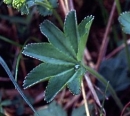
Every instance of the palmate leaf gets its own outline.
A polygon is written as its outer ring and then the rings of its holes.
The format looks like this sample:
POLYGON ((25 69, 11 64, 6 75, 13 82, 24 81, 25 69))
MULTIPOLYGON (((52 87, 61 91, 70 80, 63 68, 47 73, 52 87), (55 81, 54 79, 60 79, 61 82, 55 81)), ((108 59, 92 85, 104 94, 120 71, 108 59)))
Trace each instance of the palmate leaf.
POLYGON ((40 29, 43 35, 45 35, 48 39, 50 43, 37 43, 30 44, 25 47, 23 51, 23 54, 37 59, 44 62, 35 68, 27 75, 23 84, 24 88, 27 88, 37 83, 49 80, 47 87, 45 91, 45 99, 48 103, 49 102, 54 99, 54 98, 63 88, 67 86, 73 94, 79 94, 80 92, 80 86, 82 78, 86 71, 82 63, 83 51, 84 53, 83 49, 85 48, 86 43, 85 43, 89 33, 89 30, 93 20, 92 16, 85 18, 78 26, 77 23, 76 12, 74 11, 70 11, 66 17, 64 25, 64 32, 63 32, 59 29, 54 24, 47 20, 46 20, 40 25, 40 29), (78 47, 83 47, 81 48, 78 47))

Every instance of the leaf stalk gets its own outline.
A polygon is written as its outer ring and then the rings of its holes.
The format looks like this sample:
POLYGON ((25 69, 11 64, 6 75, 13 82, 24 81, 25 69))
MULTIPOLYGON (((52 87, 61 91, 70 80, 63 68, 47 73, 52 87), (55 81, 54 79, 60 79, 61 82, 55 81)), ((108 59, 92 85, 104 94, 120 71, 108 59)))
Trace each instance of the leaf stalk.
MULTIPOLYGON (((96 77, 105 87, 108 83, 104 77, 100 75, 100 74, 91 68, 87 66, 84 66, 88 72, 92 74, 94 77, 95 75, 95 79, 96 77)), ((120 109, 121 111, 123 108, 123 106, 115 91, 111 85, 109 83, 108 88, 108 89, 116 103, 120 109)))

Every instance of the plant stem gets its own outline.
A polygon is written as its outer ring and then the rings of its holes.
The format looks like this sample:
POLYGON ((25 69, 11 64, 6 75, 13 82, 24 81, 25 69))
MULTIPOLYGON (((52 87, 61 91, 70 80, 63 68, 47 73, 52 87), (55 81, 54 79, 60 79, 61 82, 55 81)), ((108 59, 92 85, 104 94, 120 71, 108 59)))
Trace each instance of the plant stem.
POLYGON ((64 0, 67 12, 68 14, 69 10, 68 0, 64 0))
POLYGON ((102 45, 101 45, 99 54, 96 66, 96 70, 98 70, 101 62, 102 62, 102 60, 104 57, 106 53, 106 50, 109 40, 108 36, 110 32, 110 27, 111 27, 114 14, 115 9, 116 7, 116 3, 114 2, 112 7, 110 15, 108 21, 104 36, 103 38, 102 45))
POLYGON ((62 28, 63 26, 64 25, 62 20, 60 16, 54 8, 53 13, 54 15, 58 21, 61 26, 62 28))
POLYGON ((0 40, 2 40, 9 43, 18 47, 22 47, 22 45, 18 44, 18 43, 7 38, 0 35, 0 40))
POLYGON ((121 11, 121 6, 119 0, 115 0, 117 9, 118 14, 120 14, 122 10, 121 11))
MULTIPOLYGON (((107 82, 103 76, 102 76, 97 72, 91 68, 87 66, 84 66, 88 72, 92 74, 94 76, 105 86, 106 86, 108 82, 107 82)), ((120 100, 116 94, 116 93, 112 86, 109 84, 108 89, 116 103, 120 109, 121 111, 123 107, 123 106, 120 100)))
POLYGON ((29 106, 36 114, 38 116, 40 116, 31 104, 30 102, 24 94, 23 92, 15 80, 10 70, 5 62, 0 55, 0 64, 4 69, 8 75, 10 79, 19 93, 23 98, 25 101, 29 106))
POLYGON ((125 36, 124 41, 126 54, 128 65, 128 70, 130 73, 130 57, 129 50, 126 38, 125 36))
POLYGON ((81 83, 82 93, 84 101, 85 106, 86 116, 90 116, 88 105, 85 92, 83 81, 81 83))
POLYGON ((62 11, 63 9, 64 17, 67 13, 67 11, 63 0, 59 0, 59 4, 60 4, 62 11))
POLYGON ((104 94, 104 98, 102 103, 102 107, 100 116, 103 116, 103 110, 105 109, 103 109, 105 101, 105 95, 106 95, 109 83, 109 82, 108 80, 106 87, 104 94))

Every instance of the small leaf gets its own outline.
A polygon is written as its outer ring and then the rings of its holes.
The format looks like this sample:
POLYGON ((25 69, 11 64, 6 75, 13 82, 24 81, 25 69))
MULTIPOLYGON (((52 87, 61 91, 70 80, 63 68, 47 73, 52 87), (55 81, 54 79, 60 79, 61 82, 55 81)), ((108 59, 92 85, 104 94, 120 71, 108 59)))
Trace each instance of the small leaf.
POLYGON ((130 34, 130 12, 123 12, 119 17, 118 19, 121 25, 123 26, 122 29, 126 34, 130 34))
POLYGON ((47 63, 56 64, 61 64, 66 65, 64 64, 72 65, 76 62, 75 60, 59 51, 53 46, 49 43, 32 43, 34 44, 29 44, 25 47, 24 48, 23 52, 22 52, 23 54, 28 56, 31 57, 35 58, 41 61, 43 61, 47 63))
POLYGON ((70 46, 69 42, 68 41, 65 37, 62 31, 57 28, 54 24, 47 20, 43 22, 40 26, 41 33, 45 35, 48 39, 51 44, 52 44, 58 49, 69 56, 73 57, 71 58, 76 58, 74 53, 71 47, 70 46))
POLYGON ((71 46, 69 47, 73 46, 72 47, 75 52, 76 55, 78 51, 78 47, 79 35, 77 24, 76 10, 75 12, 75 10, 70 12, 69 12, 67 16, 66 17, 64 25, 64 31, 67 41, 69 41, 71 46))
POLYGON ((63 73, 62 73, 59 75, 53 76, 55 77, 50 78, 48 85, 45 92, 45 100, 48 102, 52 101, 54 98, 59 92, 60 91, 65 87, 70 80, 73 75, 75 72, 74 68, 70 68, 72 69, 69 69, 63 73))
POLYGON ((67 70, 69 70, 67 69, 72 67, 73 66, 63 65, 56 65, 52 64, 54 65, 51 64, 43 63, 39 65, 32 70, 26 77, 23 85, 25 89, 26 88, 27 88, 34 85, 34 84, 45 81, 50 79, 50 77, 61 74, 62 73, 67 70))
POLYGON ((94 19, 94 17, 93 16, 89 16, 85 18, 84 19, 81 23, 80 23, 78 27, 80 39, 78 45, 78 51, 77 58, 80 62, 82 60, 84 53, 84 49, 85 51, 86 44, 88 37, 90 28, 92 23, 94 19))
MULTIPOLYGON (((51 103, 50 103, 48 107, 43 109, 41 109, 37 111, 40 115, 41 116, 67 116, 67 114, 63 108, 58 104, 54 101, 51 103)), ((36 116, 35 114, 34 116, 36 116)))

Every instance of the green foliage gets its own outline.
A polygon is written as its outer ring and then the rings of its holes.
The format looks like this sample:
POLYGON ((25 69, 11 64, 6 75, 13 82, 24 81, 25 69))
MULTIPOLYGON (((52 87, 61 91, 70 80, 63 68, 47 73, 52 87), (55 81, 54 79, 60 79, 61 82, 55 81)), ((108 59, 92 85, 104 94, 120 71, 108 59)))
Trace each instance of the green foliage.
POLYGON ((27 55, 27 56, 35 58, 43 62, 44 62, 35 68, 27 75, 23 85, 25 89, 37 83, 49 80, 45 93, 45 99, 48 103, 49 102, 54 99, 54 98, 58 93, 60 91, 65 87, 67 86, 73 94, 79 94, 80 92, 80 85, 82 78, 82 77, 86 71, 82 63, 82 59, 81 57, 83 54, 83 49, 86 49, 85 48, 86 42, 89 32, 90 27, 94 18, 92 16, 85 18, 78 26, 77 23, 76 12, 74 11, 70 11, 65 20, 64 27, 64 32, 60 31, 56 26, 49 21, 47 20, 43 22, 40 26, 40 29, 43 34, 47 37, 50 43, 36 43, 30 44, 25 47, 23 51, 23 54, 27 55), (80 49, 81 45, 83 45, 82 49, 80 49))
POLYGON ((125 34, 130 34, 130 12, 124 12, 121 14, 120 15, 118 19, 120 23, 123 27, 122 28, 123 32, 127 33, 125 34))
MULTIPOLYGON (((84 105, 78 108, 74 108, 72 111, 72 112, 71 116, 86 116, 85 108, 84 105)), ((90 110, 90 109, 89 108, 89 110, 90 110)))
MULTIPOLYGON (((58 104, 54 101, 53 102, 49 104, 46 108, 42 108, 37 111, 41 116, 67 116, 67 114, 65 110, 58 104)), ((86 116, 85 107, 83 106, 85 105, 81 106, 78 108, 74 108, 72 111, 71 116, 86 116)), ((36 116, 35 114, 34 116, 36 116)))
POLYGON ((29 14, 29 8, 33 6, 37 6, 37 9, 40 14, 44 16, 51 15, 53 12, 54 8, 56 8, 58 6, 57 1, 58 0, 3 0, 4 3, 8 5, 10 5, 14 8, 20 11, 22 15, 23 14, 29 14))
MULTIPOLYGON (((105 77, 105 79, 109 81, 109 82, 115 90, 116 91, 120 91, 126 89, 130 84, 130 79, 128 75, 128 66, 126 60, 124 58, 119 57, 120 55, 117 56, 117 57, 112 59, 106 60, 102 62, 100 68, 99 73, 105 77)), ((105 91, 105 87, 103 87, 101 83, 98 82, 97 85, 101 90, 105 91)), ((109 90, 108 92, 107 90, 107 95, 110 96, 109 90)), ((124 54, 121 55, 124 57, 125 55, 125 51, 124 54)), ((99 97, 102 98, 102 95, 99 97)))
MULTIPOLYGON (((50 104, 49 104, 47 108, 39 109, 37 112, 42 116, 67 116, 67 114, 63 108, 58 104, 54 101, 50 104)), ((37 114, 33 115, 36 116, 36 115, 37 114)))

